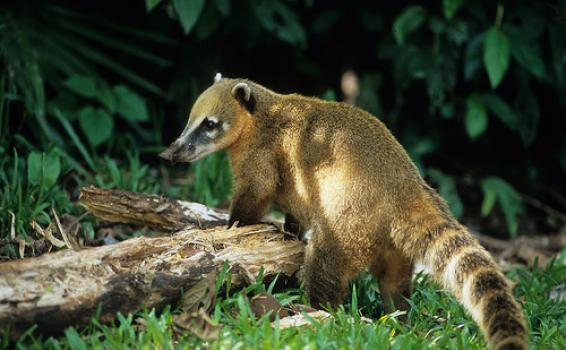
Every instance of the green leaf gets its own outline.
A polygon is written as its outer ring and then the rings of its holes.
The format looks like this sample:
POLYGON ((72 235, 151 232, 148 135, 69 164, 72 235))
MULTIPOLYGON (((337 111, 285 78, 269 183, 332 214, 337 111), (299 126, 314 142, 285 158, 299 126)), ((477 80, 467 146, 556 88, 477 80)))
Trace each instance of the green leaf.
POLYGON ((546 71, 544 63, 541 56, 541 52, 540 48, 537 44, 533 43, 527 43, 523 41, 520 41, 521 45, 513 45, 513 51, 512 49, 513 58, 518 62, 526 69, 534 75, 539 78, 544 78, 546 75, 546 71))
POLYGON ((41 185, 42 187, 49 188, 55 184, 60 174, 61 167, 60 166, 60 159, 58 155, 54 153, 47 154, 36 152, 31 152, 28 157, 27 161, 28 181, 34 185, 41 185))
POLYGON ((161 1, 162 0, 145 0, 145 5, 147 13, 148 12, 152 11, 161 1))
POLYGON ((112 90, 116 99, 116 103, 115 110, 124 118, 131 121, 145 121, 149 119, 149 114, 144 99, 139 95, 128 87, 124 85, 117 85, 112 90))
POLYGON ((199 40, 205 41, 213 33, 214 33, 220 24, 221 20, 221 16, 216 9, 212 6, 207 6, 201 14, 199 24, 195 27, 194 32, 199 40))
POLYGON ((93 147, 96 147, 109 139, 112 133, 113 125, 113 120, 103 109, 95 109, 90 106, 82 108, 79 114, 79 123, 82 130, 93 147))
POLYGON ((230 14, 231 6, 230 0, 215 0, 214 2, 216 6, 216 7, 222 16, 225 17, 229 15, 230 14))
POLYGON ((474 139, 484 133, 487 127, 487 121, 488 123, 486 108, 482 99, 480 95, 474 94, 468 97, 466 105, 467 105, 467 109, 465 122, 466 130, 470 138, 474 139))
POLYGON ((455 182, 453 177, 445 174, 439 170, 430 167, 427 171, 428 176, 435 182, 438 184, 438 189, 439 193, 446 201, 449 206, 451 211, 455 217, 459 218, 463 213, 464 209, 463 204, 457 190, 455 182))
POLYGON ((519 214, 523 212, 523 206, 520 197, 514 188, 508 183, 502 179, 497 177, 486 177, 481 182, 481 187, 484 194, 484 197, 482 205, 482 216, 487 216, 492 210, 496 201, 503 212, 507 226, 508 233, 512 236, 517 235, 518 225, 517 218, 519 214))
POLYGON ((288 7, 285 3, 278 1, 273 1, 271 2, 265 1, 255 8, 255 12, 256 16, 264 28, 270 32, 274 33, 279 39, 302 48, 306 47, 306 33, 296 13, 288 7))
POLYGON ((49 152, 51 153, 46 154, 44 158, 44 178, 43 182, 44 186, 48 188, 52 186, 56 183, 61 171, 60 158, 58 155, 53 152, 49 152))
POLYGON ((480 69, 482 60, 482 45, 485 39, 485 33, 481 33, 472 38, 465 48, 464 59, 464 80, 470 80, 476 76, 479 69, 480 69))
POLYGON ((504 100, 497 95, 493 94, 483 94, 482 98, 489 111, 495 115, 499 119, 512 131, 517 131, 519 122, 519 118, 515 113, 508 105, 504 100))
POLYGON ((65 86, 72 91, 76 93, 81 96, 89 98, 95 97, 97 95, 97 91, 96 82, 94 78, 89 76, 81 75, 73 75, 66 80, 63 84, 65 86))
POLYGON ((546 70, 544 62, 542 58, 540 46, 537 42, 532 42, 525 40, 525 34, 516 28, 511 28, 509 31, 509 38, 511 43, 512 53, 512 57, 522 66, 538 78, 546 78, 546 70))
POLYGON ((96 171, 97 169, 92 158, 88 152, 70 123, 62 111, 55 109, 53 112, 55 116, 59 121, 69 136, 71 140, 76 146, 83 157, 85 161, 93 171, 96 171))
POLYGON ((465 0, 443 0, 442 4, 443 8, 443 12, 446 19, 451 19, 462 5, 464 4, 465 0))
POLYGON ((106 86, 102 86, 104 87, 100 87, 97 91, 97 96, 98 100, 112 112, 114 112, 116 103, 114 94, 110 88, 106 86))
POLYGON ((419 28, 424 22, 426 18, 426 10, 421 6, 417 5, 413 5, 408 7, 394 20, 392 29, 394 37, 396 41, 399 45, 403 45, 408 35, 412 32, 419 28))
POLYGON ((68 342, 69 346, 70 349, 77 350, 86 350, 87 348, 86 344, 80 336, 76 329, 72 327, 65 329, 65 336, 68 342))
POLYGON ((28 155, 27 162, 27 172, 28 180, 31 184, 36 185, 40 185, 42 182, 42 169, 43 163, 42 154, 37 152, 32 152, 28 155))
POLYGON ((510 57, 511 51, 509 42, 505 33, 496 27, 493 27, 487 32, 484 44, 484 65, 487 71, 492 88, 496 88, 502 80, 509 67, 510 57))
POLYGON ((173 6, 178 16, 182 26, 185 34, 189 34, 192 29, 196 23, 203 9, 205 2, 204 0, 173 0, 173 6))
POLYGON ((495 203, 496 197, 496 192, 492 191, 485 191, 484 189, 484 198, 482 202, 481 209, 481 214, 484 218, 485 217, 491 212, 495 203))
POLYGON ((329 88, 327 89, 326 89, 321 98, 324 100, 331 101, 336 101, 336 95, 333 89, 329 88))

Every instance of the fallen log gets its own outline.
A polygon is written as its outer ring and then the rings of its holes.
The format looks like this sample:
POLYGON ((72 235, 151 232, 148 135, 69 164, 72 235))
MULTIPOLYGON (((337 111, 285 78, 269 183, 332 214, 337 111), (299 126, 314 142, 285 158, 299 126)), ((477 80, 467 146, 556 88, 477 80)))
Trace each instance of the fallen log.
POLYGON ((227 214, 199 205, 192 205, 156 196, 88 188, 82 192, 81 201, 85 207, 104 220, 140 224, 162 229, 175 229, 179 227, 177 218, 187 227, 169 236, 152 238, 144 237, 134 238, 112 245, 74 250, 67 250, 0 264, 0 329, 10 328, 12 339, 17 338, 34 323, 41 334, 59 333, 69 325, 78 326, 87 324, 96 313, 100 323, 113 320, 117 312, 130 313, 146 307, 160 309, 177 301, 182 293, 190 293, 203 278, 209 279, 227 261, 235 283, 246 281, 253 282, 262 267, 266 279, 280 273, 292 277, 302 264, 304 246, 302 242, 289 239, 274 226, 263 224, 230 229, 217 225, 224 222, 227 214), (195 227, 215 226, 208 230, 195 227))

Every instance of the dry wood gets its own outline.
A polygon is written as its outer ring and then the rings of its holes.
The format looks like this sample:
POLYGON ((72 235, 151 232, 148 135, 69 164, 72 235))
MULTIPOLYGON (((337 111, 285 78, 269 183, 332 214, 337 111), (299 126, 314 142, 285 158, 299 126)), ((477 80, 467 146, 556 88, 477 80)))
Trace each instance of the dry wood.
POLYGON ((144 307, 161 309, 164 305, 175 303, 183 292, 188 293, 204 278, 209 278, 227 261, 233 274, 233 282, 254 281, 262 265, 267 279, 279 273, 289 276, 295 275, 302 263, 304 246, 300 241, 290 240, 272 225, 258 225, 229 229, 224 225, 202 230, 195 226, 212 226, 224 222, 226 214, 198 204, 194 205, 150 195, 88 188, 81 193, 81 203, 96 215, 106 220, 141 224, 164 230, 177 229, 182 223, 187 227, 167 237, 147 238, 133 238, 113 245, 77 250, 68 250, 0 264, 0 328, 11 327, 14 339, 35 323, 40 332, 45 334, 61 332, 68 325, 80 326, 88 323, 97 312, 102 323, 112 320, 117 312, 134 312, 144 307))
POLYGON ((189 227, 207 228, 228 223, 228 213, 221 210, 210 208, 202 204, 175 200, 156 195, 116 190, 110 190, 93 187, 81 188, 80 197, 80 204, 100 219, 111 222, 126 223, 147 226, 157 230, 168 231, 180 230, 189 227))

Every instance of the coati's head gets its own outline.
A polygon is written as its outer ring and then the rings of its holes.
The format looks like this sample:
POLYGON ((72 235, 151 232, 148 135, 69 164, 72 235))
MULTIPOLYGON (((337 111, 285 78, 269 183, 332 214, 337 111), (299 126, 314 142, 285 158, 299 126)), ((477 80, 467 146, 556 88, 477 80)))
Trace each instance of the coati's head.
POLYGON ((252 91, 251 83, 245 80, 229 79, 222 79, 218 73, 215 78, 215 83, 200 95, 192 107, 186 127, 178 138, 163 152, 159 156, 165 159, 177 162, 192 162, 202 158, 210 153, 230 147, 238 138, 241 134, 243 129, 251 122, 255 101, 252 91))

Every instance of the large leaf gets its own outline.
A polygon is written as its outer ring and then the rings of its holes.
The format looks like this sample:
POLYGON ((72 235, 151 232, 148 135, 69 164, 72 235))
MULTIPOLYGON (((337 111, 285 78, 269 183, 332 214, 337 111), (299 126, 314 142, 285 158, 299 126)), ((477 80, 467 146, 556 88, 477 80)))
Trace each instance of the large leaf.
POLYGON ((173 5, 176 12, 178 16, 184 31, 186 35, 191 31, 198 19, 203 9, 205 2, 204 0, 173 0, 173 5))
POLYGON ((94 109, 93 107, 89 106, 83 108, 79 113, 79 123, 82 130, 93 147, 96 147, 109 139, 112 133, 113 125, 113 120, 103 109, 94 109))
POLYGON ((481 33, 472 38, 466 47, 464 54, 464 80, 470 80, 475 77, 481 66, 482 60, 482 45, 485 40, 485 33, 481 33))
POLYGON ((430 167, 427 171, 428 176, 435 182, 437 183, 438 187, 439 194, 444 198, 449 206, 451 211, 456 218, 460 217, 463 213, 464 209, 463 204, 458 193, 455 182, 453 177, 445 174, 439 170, 430 167))
POLYGON ((497 177, 486 177, 481 182, 481 186, 484 196, 481 212, 482 216, 487 216, 492 210, 495 203, 497 202, 502 210, 505 217, 508 232, 511 236, 515 236, 517 234, 518 226, 517 217, 523 210, 522 202, 516 190, 508 183, 502 179, 497 177))
POLYGON ((462 5, 464 4, 465 0, 442 0, 443 12, 446 19, 451 19, 462 5))
POLYGON ((512 57, 522 66, 538 78, 545 78, 546 74, 546 70, 544 62, 542 58, 540 46, 537 42, 530 42, 525 39, 525 34, 516 28, 512 28, 509 32, 509 37, 512 49, 512 57))
POLYGON ((99 88, 97 92, 97 97, 100 102, 107 107, 110 112, 114 112, 115 109, 116 99, 112 91, 108 86, 105 85, 100 87, 99 88))
POLYGON ((196 35, 199 40, 205 40, 216 31, 221 22, 221 16, 217 10, 212 6, 207 6, 200 15, 200 19, 198 24, 193 31, 196 35))
POLYGON ((145 101, 142 97, 125 85, 117 85, 112 90, 116 100, 115 110, 124 118, 131 121, 145 121, 149 119, 149 115, 145 101))
POLYGON ((147 13, 148 12, 152 11, 161 1, 162 0, 145 0, 145 5, 147 13))
POLYGON ((91 98, 97 95, 97 85, 95 80, 93 77, 84 75, 73 75, 66 80, 63 84, 72 91, 84 97, 91 98))
POLYGON ((87 350, 87 348, 86 344, 79 334, 75 328, 71 327, 65 329, 65 337, 68 343, 70 348, 76 350, 87 350))
POLYGON ((426 10, 421 6, 417 5, 413 5, 406 8, 401 14, 397 16, 393 23, 393 34, 396 41, 399 45, 403 45, 408 35, 412 32, 419 28, 424 22, 426 18, 426 10))
POLYGON ((28 157, 27 162, 28 180, 31 184, 49 188, 55 184, 60 174, 60 159, 58 155, 51 152, 47 154, 35 152, 31 152, 28 157))
POLYGON ((36 185, 40 185, 42 182, 43 154, 36 152, 32 152, 28 155, 27 162, 27 172, 28 180, 31 184, 36 185))
POLYGON ((487 127, 488 118, 485 105, 481 97, 476 94, 468 96, 466 105, 467 105, 466 119, 465 120, 466 130, 470 138, 474 139, 483 134, 487 127))
POLYGON ((256 16, 264 28, 273 33, 281 40, 302 48, 306 47, 306 33, 297 15, 297 13, 290 9, 286 4, 281 1, 265 1, 255 8, 256 16))
POLYGON ((492 88, 496 88, 502 80, 509 67, 511 51, 509 41, 505 33, 496 27, 493 27, 487 32, 484 44, 484 63, 492 88))
POLYGON ((230 0, 215 0, 214 2, 216 7, 223 17, 225 17, 229 15, 231 10, 231 5, 230 0))
POLYGON ((492 113, 506 125, 510 130, 515 131, 518 129, 519 122, 519 118, 516 114, 503 99, 498 96, 494 94, 483 94, 482 98, 489 111, 492 113))

